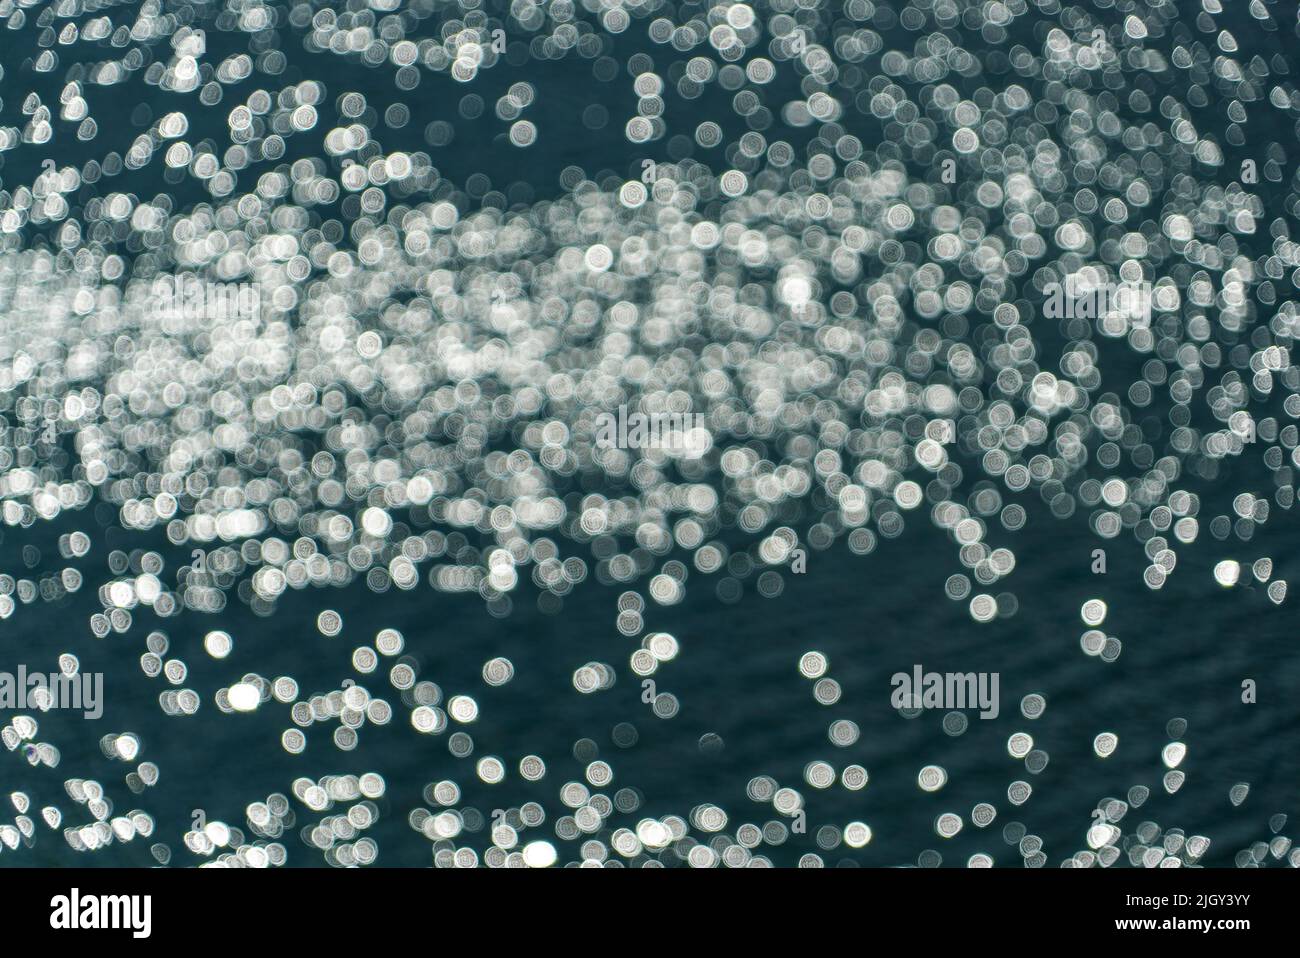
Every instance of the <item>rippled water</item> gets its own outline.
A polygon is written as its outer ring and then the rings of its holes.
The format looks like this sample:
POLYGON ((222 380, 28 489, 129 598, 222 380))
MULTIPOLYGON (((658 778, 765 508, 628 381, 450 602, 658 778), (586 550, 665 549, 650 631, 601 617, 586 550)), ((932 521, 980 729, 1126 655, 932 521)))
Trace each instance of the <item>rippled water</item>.
MULTIPOLYGON (((0 668, 47 668, 58 652, 75 652, 82 671, 105 674, 105 715, 96 723, 59 710, 39 715, 39 739, 58 745, 59 768, 31 767, 18 752, 0 756, 0 791, 30 795, 36 843, 0 852, 0 864, 153 865, 150 844, 167 843, 176 865, 201 862, 182 842, 196 815, 244 827, 248 803, 290 792, 294 778, 378 772, 386 782, 378 822, 364 832, 378 843, 380 865, 428 865, 431 843, 407 823, 427 783, 454 779, 463 791, 455 808, 508 809, 532 800, 546 807, 547 822, 523 837, 550 838, 572 862, 580 844, 554 838, 562 783, 582 780, 592 753, 575 756, 575 743, 589 739, 615 770, 614 788, 637 788, 644 803, 610 828, 715 804, 728 814, 727 833, 782 817, 746 796, 746 783, 764 774, 802 794, 808 832, 756 850, 780 866, 817 852, 827 865, 934 864, 926 849, 957 866, 983 851, 998 865, 1020 866, 1024 857, 1002 829, 1015 821, 1041 840, 1051 867, 1084 848, 1097 803, 1146 785, 1152 797, 1118 823, 1127 837, 1144 821, 1213 839, 1202 865, 1232 865, 1241 850, 1287 830, 1271 816, 1293 813, 1300 766, 1293 596, 1277 605, 1247 571, 1254 558, 1272 557, 1272 580, 1294 580, 1300 571, 1294 514, 1277 504, 1249 541, 1216 541, 1204 530, 1239 491, 1272 500, 1276 482, 1258 451, 1227 459, 1212 480, 1186 474, 1175 485, 1203 497, 1201 538, 1177 549, 1177 569, 1158 591, 1144 585, 1142 544, 1129 534, 1104 542, 1090 528, 1089 507, 1056 519, 1035 491, 1002 496, 1028 509, 1028 524, 1014 536, 989 517, 987 543, 1015 549, 1016 571, 983 591, 1015 595, 1016 614, 982 624, 944 594, 945 581, 963 569, 951 536, 930 522, 930 500, 908 516, 903 535, 854 556, 843 540, 808 552, 806 574, 785 573, 779 597, 762 597, 748 575, 739 602, 721 601, 713 577, 691 570, 684 600, 675 606, 647 602, 644 629, 629 638, 615 628, 617 595, 645 581, 609 588, 589 577, 565 597, 559 615, 538 611, 538 589, 521 573, 507 616, 488 616, 482 598, 418 587, 375 594, 360 577, 342 589, 285 590, 270 616, 256 616, 233 592, 219 615, 188 611, 159 622, 140 609, 129 631, 95 639, 87 628, 112 550, 157 549, 171 571, 189 562, 191 542, 172 545, 160 529, 124 531, 117 507, 99 505, 2 531, 0 571, 32 580, 60 571, 58 536, 87 530, 94 545, 76 564, 87 585, 57 601, 19 605, 0 626, 0 668), (245 673, 294 676, 304 697, 340 688, 355 649, 384 628, 400 629, 424 679, 478 702, 473 759, 452 758, 445 735, 419 736, 386 678, 389 659, 364 683, 396 704, 390 725, 363 727, 356 752, 341 752, 322 728, 308 728, 306 751, 290 756, 281 745, 288 709, 271 701, 253 714, 224 714, 212 696, 245 673), (905 719, 890 706, 890 676, 920 663, 928 671, 1000 673, 1001 714, 954 737, 943 733, 943 709, 905 719), (68 824, 91 821, 63 787, 70 776, 102 781, 117 815, 138 807, 153 817, 154 835, 81 852, 38 820, 41 806, 60 806, 68 824), (158 706, 163 679, 146 679, 138 665, 147 632, 164 628, 203 702, 195 716, 165 716, 158 706), (652 676, 657 690, 677 696, 681 712, 667 721, 653 715, 628 659, 649 631, 671 632, 682 651, 652 676), (104 760, 99 737, 130 731, 162 773, 158 784, 134 796, 121 782, 131 765, 104 760), (1105 632, 1124 643, 1118 660, 1107 663, 1080 650, 1080 605, 1098 596, 1108 604, 1105 632), (871 779, 863 790, 812 788, 803 778, 813 760, 866 767, 871 779), (1186 783, 1167 795, 1161 754, 1172 718, 1186 719, 1186 783), (823 652, 843 693, 830 707, 818 704, 797 663, 811 649, 823 652), (872 841, 863 849, 818 847, 817 829, 857 820, 871 825, 872 841), (574 690, 574 670, 589 662, 610 663, 619 674, 613 688, 585 696, 574 690), (1026 730, 1051 761, 1036 775, 1007 753, 1007 738, 1026 730), (203 633, 217 627, 236 639, 231 657, 217 662, 202 652, 203 633), (484 685, 482 664, 498 655, 511 660, 515 678, 499 689, 484 685), (500 755, 509 772, 499 786, 477 780, 472 761, 500 755), (528 752, 545 758, 549 774, 539 783, 522 780, 515 765, 528 752), (1217 587, 1212 569, 1225 558, 1244 563, 1237 588, 1217 587), (862 734, 846 749, 827 740, 834 719, 855 721, 862 734), (933 794, 918 788, 918 771, 931 763, 947 770, 947 785, 933 794), (935 835, 935 819, 946 811, 962 815, 966 827, 952 840, 935 835), (997 820, 984 830, 970 822, 970 808, 981 801, 997 806, 997 820), (321 636, 315 618, 325 608, 343 616, 341 635, 321 636), (1120 748, 1104 761, 1093 752, 1094 735, 1117 733, 1120 748), (1029 693, 1046 697, 1046 713, 1031 722, 1018 708, 1029 693), (1017 779, 1033 786, 1027 803, 1009 804, 1007 787, 1017 779), (636 744, 620 748, 611 735, 620 722, 636 726, 636 744), (1106 548, 1107 572, 1093 575, 1093 549, 1106 548), (1242 681, 1257 683, 1257 703, 1242 702, 1242 681), (1228 790, 1249 782, 1249 797, 1234 806, 1228 790), (25 565, 22 548, 38 547, 41 561, 25 565)), ((404 130, 375 128, 387 151, 428 149, 446 184, 484 174, 524 206, 560 196, 566 169, 578 164, 592 180, 632 179, 647 148, 626 142, 620 124, 637 109, 625 63, 637 52, 653 55, 658 72, 689 56, 636 37, 641 20, 617 46, 618 79, 599 83, 585 58, 503 64, 466 86, 430 73, 414 91, 395 90, 389 71, 302 49, 301 30, 286 27, 278 44, 288 64, 273 86, 317 78, 334 98, 349 89, 376 106, 403 101, 413 114, 404 130), (542 132, 528 152, 510 147, 491 112, 494 99, 522 79, 539 91, 525 115, 542 132), (437 119, 455 123, 455 140, 430 150, 424 128, 437 119), (485 97, 485 118, 466 121, 456 111, 467 91, 485 97), (592 103, 608 110, 610 124, 593 132, 580 119, 592 103)), ((99 137, 85 144, 61 134, 55 149, 27 144, 1 154, 4 189, 33 181, 45 153, 73 165, 120 150, 169 110, 191 110, 191 100, 132 81, 127 95, 94 100, 99 137)), ((56 104, 62 83, 25 65, 16 44, 0 52, 0 125, 25 123, 21 100, 30 88, 56 104)), ((714 88, 666 114, 671 134, 716 118, 728 144, 747 129, 724 90, 714 88)), ((1289 55, 1293 24, 1274 6, 1281 31, 1263 35, 1243 9, 1214 18, 1253 53, 1289 55)), ((142 198, 169 190, 178 209, 210 198, 198 184, 164 179, 156 161, 111 183, 142 198)), ((1254 185, 1268 210, 1251 242, 1265 254, 1269 219, 1289 213, 1297 197, 1288 160, 1282 180, 1254 185)), ((227 136, 226 115, 256 84, 250 81, 215 109, 192 108, 188 141, 227 136)), ((1106 343, 1106 390, 1138 380, 1148 358, 1106 343)), ((321 817, 294 801, 298 822, 281 836, 291 867, 323 863, 298 832, 321 817)), ((1041 51, 1046 24, 1061 17, 1042 5, 1019 19, 1008 39, 1041 51)), ((1190 111, 1202 133, 1225 134, 1225 98, 1212 91, 1208 106, 1190 111)), ((1053 322, 1028 323, 1040 356, 1058 358, 1068 343, 1053 322)), ((248 46, 247 36, 211 29, 205 58, 213 63, 248 46)), ((842 124, 869 151, 884 142, 879 124, 856 115, 842 124)), ((1227 182, 1241 157, 1263 153, 1252 138, 1200 179, 1227 182)), ((764 93, 771 105, 799 96, 798 78, 786 70, 764 93)), ((284 161, 321 156, 320 137, 290 137, 284 161)), ((1251 411, 1287 422, 1281 387, 1271 398, 1253 397, 1251 411)), ((1253 122, 1247 134, 1293 146, 1294 129, 1253 122)), ((768 524, 793 526, 802 538, 820 514, 803 507, 768 524)), ((959 502, 982 475, 979 458, 952 451, 967 477, 959 502)), ((765 131, 802 148, 818 127, 780 128, 765 131)), ((58 49, 68 62, 108 55, 85 43, 58 49)), ((933 180, 933 164, 902 156, 910 177, 933 180)), ((1202 430, 1221 428, 1197 399, 1191 422, 1202 430)), ((733 526, 717 534, 737 552, 753 543, 733 526)), ((492 841, 484 829, 454 840, 482 852, 492 841)), ((881 34, 908 50, 918 36, 897 26, 881 34)), ((1113 26, 1129 11, 1118 4, 1093 11, 1113 26)), ((597 564, 588 544, 564 542, 565 551, 597 564)), ((574 487, 628 496, 588 476, 574 487)), ((654 560, 690 563, 691 551, 679 548, 654 560)), ((31 22, 7 37, 37 41, 31 22)), ((718 150, 704 157, 718 173, 727 168, 718 150)), ((17 343, 7 342, 0 363, 11 363, 17 343)))

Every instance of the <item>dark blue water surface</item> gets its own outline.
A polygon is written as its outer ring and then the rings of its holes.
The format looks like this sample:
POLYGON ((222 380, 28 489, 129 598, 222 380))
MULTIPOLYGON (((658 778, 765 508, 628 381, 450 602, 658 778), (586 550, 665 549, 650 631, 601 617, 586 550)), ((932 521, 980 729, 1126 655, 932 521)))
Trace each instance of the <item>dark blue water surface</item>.
MULTIPOLYGON (((375 595, 360 578, 345 589, 287 591, 270 618, 259 618, 233 596, 219 616, 187 612, 162 622, 140 609, 129 632, 95 640, 87 626, 110 551, 155 548, 168 557, 168 578, 190 555, 161 536, 126 533, 90 510, 2 533, 0 572, 36 580, 69 564, 85 571, 87 586, 58 602, 21 605, 0 626, 0 667, 49 671, 59 652, 76 652, 83 671, 104 673, 106 704, 97 723, 65 711, 39 715, 41 739, 61 749, 60 768, 30 767, 19 753, 0 755, 0 793, 24 790, 34 806, 59 805, 72 825, 85 823, 62 785, 71 776, 102 781, 118 815, 137 807, 156 817, 155 837, 81 854, 39 822, 34 846, 0 852, 1 865, 153 865, 150 842, 170 844, 177 864, 198 864, 180 841, 195 812, 243 827, 245 807, 306 777, 378 771, 388 784, 374 828, 382 865, 428 866, 432 846, 406 822, 427 783, 453 778, 464 790, 459 806, 484 812, 541 801, 549 818, 536 835, 553 839, 561 784, 584 777, 574 744, 589 737, 615 769, 614 787, 636 787, 645 800, 636 814, 612 818, 615 828, 713 803, 729 814, 728 830, 779 816, 746 798, 746 782, 762 774, 801 791, 809 832, 758 851, 785 866, 814 851, 828 864, 901 865, 934 848, 950 866, 985 851, 1001 866, 1023 861, 1001 832, 1010 821, 1041 837, 1051 867, 1080 850, 1098 802, 1145 784, 1152 797, 1122 821, 1126 833, 1143 820, 1214 840, 1204 864, 1230 866, 1241 849, 1272 836, 1270 816, 1300 812, 1300 664, 1293 594, 1277 607, 1247 572, 1233 590, 1214 584, 1215 562, 1273 557, 1273 579, 1300 580, 1298 516, 1279 507, 1249 542, 1212 540, 1205 528, 1240 490, 1271 499, 1275 487, 1259 446, 1210 477, 1179 480, 1207 502, 1200 541, 1178 549, 1178 568, 1158 592, 1144 586, 1142 544, 1130 533, 1106 543, 1090 532, 1084 507, 1068 520, 1054 519, 1035 491, 1003 496, 1029 509, 1027 527, 1012 536, 990 521, 989 544, 1014 549, 1017 569, 992 591, 1014 593, 1017 613, 982 626, 943 593, 946 578, 962 569, 952 538, 931 524, 927 505, 908 515, 904 535, 857 557, 842 543, 809 552, 806 574, 786 574, 783 594, 763 599, 749 576, 740 602, 721 602, 712 577, 691 570, 683 603, 646 606, 645 629, 674 634, 682 652, 653 676, 657 691, 677 695, 681 711, 669 721, 654 717, 627 662, 639 642, 614 628, 618 592, 589 578, 565 598, 559 615, 542 614, 525 573, 506 618, 492 618, 477 595, 447 595, 427 586, 375 595), (221 714, 211 697, 247 672, 296 678, 305 697, 356 679, 397 706, 391 725, 363 727, 356 751, 340 752, 329 738, 334 723, 308 728, 306 751, 291 756, 280 746, 290 707, 271 701, 252 714, 221 714), (368 678, 352 672, 351 652, 384 628, 400 629, 423 678, 479 701, 472 757, 452 758, 445 736, 419 736, 385 677, 390 659, 368 678), (890 675, 919 663, 928 671, 999 672, 1002 713, 951 738, 941 729, 942 709, 905 719, 890 706, 890 675), (204 704, 194 717, 166 717, 157 704, 165 680, 145 678, 137 664, 153 628, 165 630, 204 704), (136 797, 122 782, 133 766, 103 758, 100 736, 129 731, 142 739, 140 758, 159 765, 161 781, 136 797), (1108 664, 1081 651, 1080 605, 1099 596, 1110 606, 1103 629, 1123 642, 1122 655, 1108 664), (808 787, 803 767, 816 759, 867 767, 871 782, 859 792, 808 787), (797 663, 810 650, 824 651, 844 694, 832 707, 818 704, 797 663), (1166 724, 1186 718, 1186 783, 1172 796, 1162 786, 1166 724), (863 850, 818 848, 818 826, 867 821, 875 837, 863 850), (582 696, 572 686, 573 671, 592 660, 615 666, 619 681, 609 690, 582 696), (1026 730, 1051 761, 1035 776, 1007 753, 1006 740, 1026 730), (77 528, 92 534, 93 551, 71 563, 59 560, 56 538, 77 528), (516 677, 502 688, 483 684, 482 664, 497 655, 511 659, 516 677), (477 781, 472 764, 486 754, 505 760, 508 778, 496 787, 477 781), (220 663, 203 653, 203 636, 216 627, 235 637, 234 652, 220 663), (849 748, 833 746, 826 728, 840 717, 857 722, 862 736, 849 748), (917 787, 917 772, 928 763, 946 768, 949 784, 934 794, 917 787), (530 752, 546 758, 548 775, 534 784, 516 774, 518 760, 530 752), (328 607, 343 615, 343 632, 328 639, 315 630, 316 615, 328 607), (956 839, 939 839, 933 821, 950 810, 967 820, 956 839), (987 830, 972 826, 968 812, 979 801, 997 806, 998 818, 987 830), (1033 722, 1020 715, 1019 701, 1030 692, 1046 696, 1046 713, 1033 722), (1105 730, 1119 735, 1119 749, 1106 760, 1093 754, 1093 738, 1105 730), (636 725, 638 741, 621 749, 610 736, 621 721, 636 725), (1017 779, 1034 787, 1025 805, 1011 806, 1006 787, 1017 779), (1243 781, 1252 787, 1246 802, 1234 807, 1228 789, 1243 781), (1107 573, 1092 574, 1094 548, 1107 549, 1107 573), (1257 703, 1242 703, 1242 681, 1256 682, 1257 703), (43 559, 25 568, 25 545, 37 546, 43 559)), ((277 34, 289 64, 276 86, 311 77, 327 84, 319 131, 334 125, 333 100, 347 89, 365 93, 378 113, 399 98, 413 110, 403 131, 372 124, 385 149, 426 149, 449 185, 483 173, 514 202, 556 197, 562 170, 578 164, 590 178, 638 176, 642 159, 667 160, 667 140, 634 149, 621 133, 636 104, 625 68, 611 84, 594 80, 589 60, 528 61, 488 71, 470 88, 428 73, 414 92, 396 91, 390 66, 372 69, 302 50, 302 31, 287 26, 277 34), (490 110, 497 97, 522 78, 539 90, 528 112, 542 136, 528 152, 511 149, 490 110), (422 140, 426 125, 441 118, 455 123, 456 139, 436 150, 422 140), (471 91, 488 104, 484 120, 460 120, 457 105, 471 91), (609 126, 593 132, 580 119, 592 102, 609 109, 609 126)), ((134 82, 88 94, 102 134, 88 145, 63 136, 51 156, 75 164, 127 146, 152 118, 195 101, 134 82)), ((32 88, 56 104, 62 72, 38 77, 24 61, 38 51, 32 22, 20 31, 0 31, 0 124, 22 124, 21 95, 32 88)), ((689 134, 700 120, 730 118, 727 141, 745 129, 718 89, 696 102, 669 101, 669 130, 689 134)), ((145 197, 170 189, 179 205, 205 198, 197 186, 162 181, 156 164, 81 194, 127 188, 145 197)), ((256 75, 228 91, 222 109, 191 113, 191 140, 223 134, 225 111, 269 79, 256 75)), ((1231 11, 1220 20, 1266 58, 1285 49, 1282 42, 1231 11)), ((291 866, 323 864, 296 832, 319 819, 295 801, 298 825, 283 837, 291 866)), ((622 63, 635 52, 649 52, 663 71, 671 59, 636 27, 606 51, 622 63)), ((1102 364, 1117 391, 1133 380, 1142 360, 1120 342, 1102 364)), ((29 180, 40 158, 26 149, 0 167, 6 190, 29 180)), ((871 150, 886 139, 878 121, 852 112, 843 125, 871 150)), ((1041 318, 1032 329, 1052 369, 1066 337, 1041 318)), ((246 37, 209 32, 209 60, 246 47, 246 37)), ((319 153, 319 137, 291 137, 286 161, 319 153)), ((788 75, 765 99, 775 112, 798 88, 788 75)), ((788 520, 803 535, 820 514, 807 506, 788 520)), ((1281 215, 1289 184, 1261 184, 1281 215)), ((1201 122, 1224 127, 1223 104, 1212 98, 1201 122)), ((1278 123, 1257 136, 1291 141, 1295 132, 1278 123)), ((813 131, 766 131, 800 146, 813 131)), ((485 830, 457 840, 481 851, 490 841, 485 830)), ((723 156, 694 148, 696 158, 725 170, 723 156)), ((60 49, 65 66, 92 52, 60 49)), ((1229 152, 1227 169, 1257 146, 1229 152)), ((1179 96, 1173 73, 1155 81, 1179 96)))

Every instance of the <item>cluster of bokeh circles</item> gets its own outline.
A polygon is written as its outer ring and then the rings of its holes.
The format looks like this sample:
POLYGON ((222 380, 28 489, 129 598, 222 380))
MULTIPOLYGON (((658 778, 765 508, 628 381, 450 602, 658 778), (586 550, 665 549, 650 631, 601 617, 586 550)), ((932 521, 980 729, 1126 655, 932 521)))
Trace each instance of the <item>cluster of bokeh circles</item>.
MULTIPOLYGON (((39 626, 42 606, 96 589, 100 607, 68 645, 132 635, 131 670, 169 723, 203 710, 281 709, 285 791, 250 797, 243 824, 197 819, 183 836, 158 834, 149 811, 115 809, 107 783, 66 777, 67 808, 36 805, 21 791, 0 839, 19 854, 38 838, 90 853, 144 840, 159 862, 265 867, 296 859, 350 867, 384 860, 370 829, 392 802, 442 866, 765 866, 791 834, 816 836, 801 866, 869 859, 870 823, 809 821, 803 790, 866 788, 868 769, 813 756, 800 783, 757 776, 717 803, 647 815, 653 783, 627 784, 587 738, 573 748, 585 772, 533 801, 489 812, 468 806, 454 777, 399 799, 364 761, 364 729, 396 722, 444 741, 464 779, 543 781, 547 757, 477 752, 475 689, 442 689, 406 657, 419 638, 385 626, 356 648, 337 688, 313 693, 291 675, 233 674, 218 688, 191 681, 184 655, 222 661, 238 643, 221 619, 237 603, 274 630, 283 597, 309 588, 478 594, 488 615, 505 621, 524 596, 552 616, 588 577, 610 590, 609 628, 634 644, 608 661, 572 662, 572 695, 591 695, 689 658, 689 640, 655 629, 655 612, 701 590, 727 604, 779 597, 794 562, 840 543, 864 557, 919 524, 944 530, 953 568, 938 599, 961 604, 973 629, 1017 614, 1015 537, 1036 513, 1145 555, 1144 586, 1157 591, 1176 573, 1179 548, 1222 542, 1215 588, 1257 581, 1280 606, 1288 585, 1249 544, 1259 528, 1293 505, 1300 444, 1300 366, 1291 363, 1300 272, 1300 190, 1283 143, 1300 130, 1300 91, 1290 78, 1295 25, 1281 4, 1249 0, 1228 30, 1219 0, 980 0, 701 2, 592 0, 144 3, 42 0, 0 6, 0 30, 16 44, 0 60, 0 506, 7 563, 42 564, 22 531, 55 527, 62 568, 0 577, 0 631, 39 626), (621 410, 696 418, 705 440, 684 445, 598 441, 603 422, 621 410), (326 739, 356 770, 306 777, 295 763, 310 739, 326 739), (1044 304, 1063 285, 1082 299, 1057 317, 1044 304), (83 560, 111 529, 116 539, 106 568, 83 560), (1083 300, 1119 287, 1141 291, 1090 311, 1083 300), (573 136, 589 139, 597 168, 573 161, 573 136)), ((1102 797, 1077 849, 1051 849, 1016 821, 1001 832, 1026 866, 1196 865, 1211 838, 1122 820, 1148 796, 1138 785, 1123 799, 1102 797)), ((138 803, 166 782, 130 731, 99 741, 138 803)), ((67 774, 35 711, 4 718, 10 757, 67 774)), ((1112 663, 1122 654, 1100 597, 1082 606, 1081 653, 1112 663)), ((1008 785, 1004 810, 1024 804, 1049 755, 1018 730, 1005 746, 1029 775, 1008 785)), ((994 823, 997 806, 940 814, 926 844, 994 823)), ((1275 815, 1272 838, 1242 851, 1237 864, 1300 863, 1275 815)), ((821 706, 840 700, 825 655, 811 651, 797 663, 821 706)), ((1185 723, 1172 722, 1163 756, 1168 794, 1181 787, 1185 723)), ((516 679, 510 659, 480 657, 487 688, 516 679)), ((323 591, 316 632, 338 637, 345 624, 323 591)), ((837 716, 827 730, 831 748, 856 743, 858 724, 837 716)), ((930 763, 915 774, 921 792, 944 789, 950 772, 930 763)), ((653 717, 671 720, 683 703, 667 691, 650 699, 653 717)), ((1019 707, 1028 722, 1048 707, 1032 690, 1019 707)), ((1114 753, 1117 736, 1099 733, 1096 756, 1114 753)), ((967 717, 951 712, 942 730, 960 736, 967 717)), ((627 722, 613 736, 625 748, 638 736, 627 722)))

